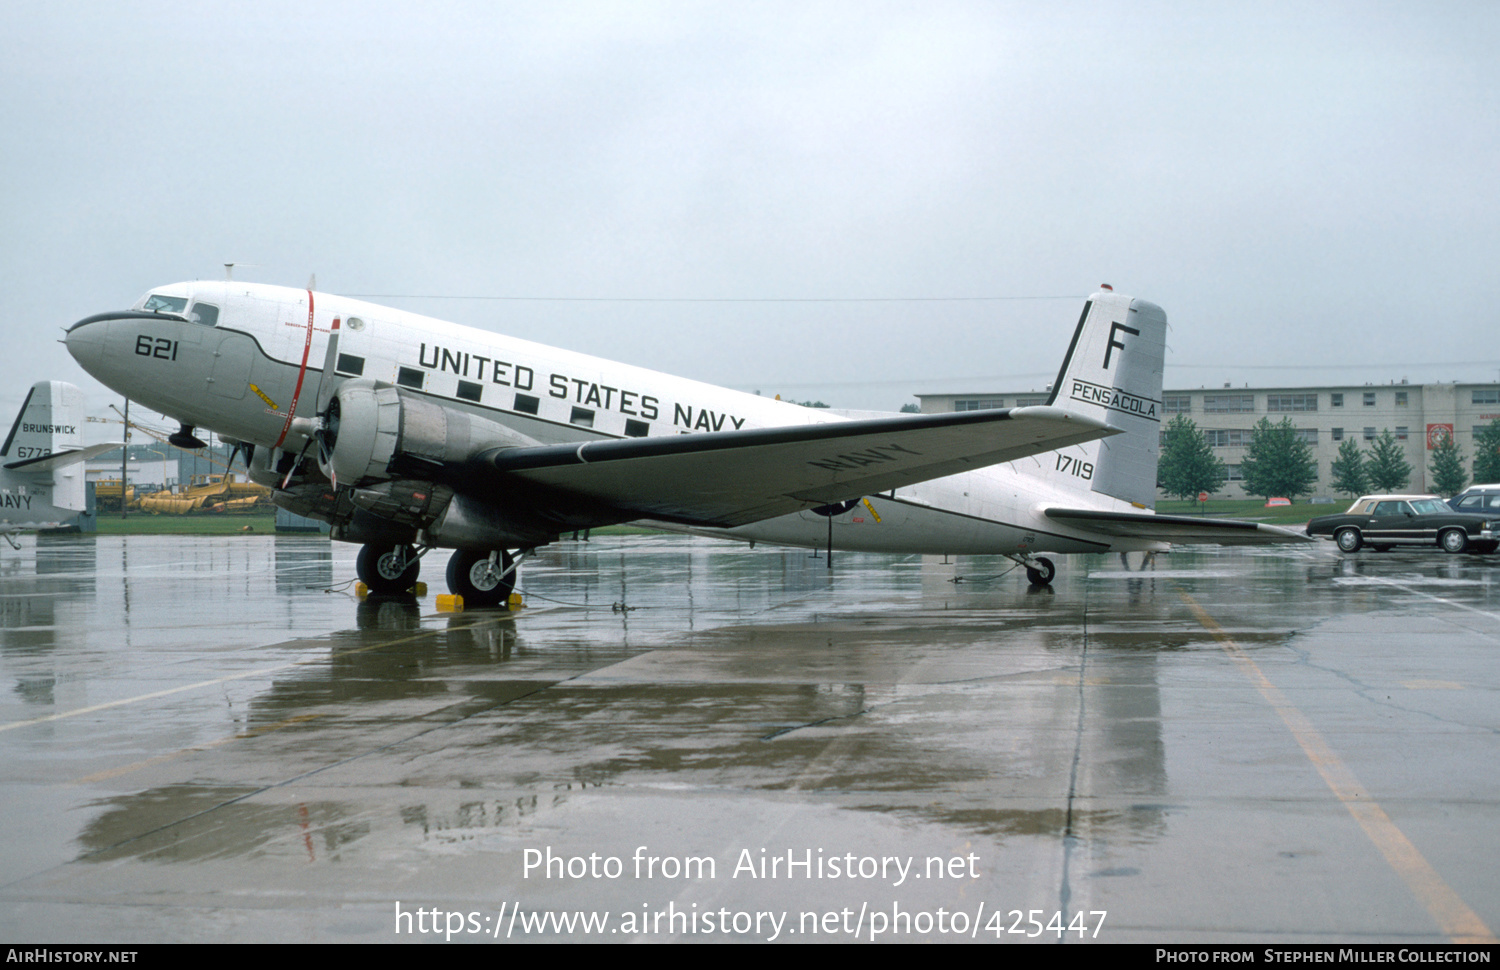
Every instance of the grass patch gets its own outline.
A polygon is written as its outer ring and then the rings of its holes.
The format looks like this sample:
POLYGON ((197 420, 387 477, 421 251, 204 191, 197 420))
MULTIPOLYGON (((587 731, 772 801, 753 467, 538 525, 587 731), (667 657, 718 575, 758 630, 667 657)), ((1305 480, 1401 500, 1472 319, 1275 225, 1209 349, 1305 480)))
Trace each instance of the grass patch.
POLYGON ((1342 512, 1348 505, 1342 499, 1331 503, 1314 504, 1307 502, 1298 502, 1291 505, 1267 508, 1263 499, 1211 499, 1205 503, 1190 501, 1158 501, 1156 511, 1161 514, 1192 515, 1202 514, 1208 517, 1241 519, 1279 525, 1302 524, 1314 517, 1342 512))

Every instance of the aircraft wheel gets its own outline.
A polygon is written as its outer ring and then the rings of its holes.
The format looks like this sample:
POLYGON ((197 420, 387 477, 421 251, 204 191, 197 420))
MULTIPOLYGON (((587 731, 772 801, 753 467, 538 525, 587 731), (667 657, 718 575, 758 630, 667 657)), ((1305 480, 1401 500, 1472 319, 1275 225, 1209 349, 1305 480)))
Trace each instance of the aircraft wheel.
POLYGON ((1458 554, 1463 552, 1468 548, 1469 542, 1466 533, 1460 529, 1450 529, 1439 535, 1439 544, 1444 551, 1451 554, 1458 554))
POLYGON ((1030 584, 1034 586, 1046 586, 1051 584, 1056 572, 1054 563, 1050 560, 1045 558, 1037 558, 1032 561, 1033 565, 1027 567, 1026 572, 1030 584))
POLYGON ((1334 537, 1338 548, 1345 553, 1355 553, 1362 547, 1362 540, 1358 531, 1350 528, 1338 530, 1334 537))
POLYGON ((420 571, 420 559, 416 558, 412 546, 406 545, 365 544, 360 550, 356 565, 358 578, 363 581, 372 593, 383 595, 399 594, 408 590, 415 584, 420 571))
POLYGON ((513 559, 508 553, 501 551, 498 563, 491 567, 489 551, 459 549, 450 558, 447 570, 447 580, 450 592, 462 596, 466 606, 483 607, 505 605, 515 585, 515 572, 509 571, 513 559))

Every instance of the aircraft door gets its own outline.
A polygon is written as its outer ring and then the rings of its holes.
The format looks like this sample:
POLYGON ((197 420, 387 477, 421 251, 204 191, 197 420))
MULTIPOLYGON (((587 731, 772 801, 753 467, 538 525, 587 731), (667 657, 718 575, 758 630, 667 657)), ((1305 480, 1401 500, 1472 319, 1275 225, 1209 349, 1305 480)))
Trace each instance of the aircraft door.
POLYGON ((252 380, 252 370, 256 355, 255 340, 246 334, 234 332, 220 332, 208 385, 209 391, 216 396, 233 400, 243 399, 252 380))

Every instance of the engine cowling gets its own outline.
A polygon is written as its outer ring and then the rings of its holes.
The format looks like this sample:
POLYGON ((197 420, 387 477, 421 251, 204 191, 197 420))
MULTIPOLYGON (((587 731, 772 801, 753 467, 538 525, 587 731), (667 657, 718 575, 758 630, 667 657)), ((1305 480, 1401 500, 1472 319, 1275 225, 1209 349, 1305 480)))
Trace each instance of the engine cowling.
POLYGON ((324 446, 318 455, 319 470, 340 484, 353 486, 398 478, 432 479, 481 450, 490 448, 536 446, 539 442, 494 421, 433 402, 395 386, 366 378, 345 381, 330 403, 323 427, 324 446))

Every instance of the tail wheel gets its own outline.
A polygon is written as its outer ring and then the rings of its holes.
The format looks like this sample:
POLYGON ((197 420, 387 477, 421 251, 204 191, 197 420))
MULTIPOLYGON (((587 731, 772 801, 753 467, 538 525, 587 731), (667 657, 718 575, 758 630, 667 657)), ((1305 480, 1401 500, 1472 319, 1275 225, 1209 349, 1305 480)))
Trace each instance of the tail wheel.
POLYGON ((356 568, 359 579, 374 593, 384 595, 398 594, 409 590, 415 583, 420 571, 420 560, 411 546, 402 544, 395 545, 367 544, 362 547, 357 557, 356 568))
POLYGON ((1355 553, 1360 549, 1363 543, 1359 532, 1354 529, 1341 529, 1334 536, 1338 548, 1344 553, 1355 553))
POLYGON ((1463 552, 1467 549, 1469 544, 1467 534, 1461 529, 1450 529, 1443 532, 1439 537, 1439 544, 1444 551, 1451 554, 1458 554, 1463 552))
POLYGON ((463 597, 465 605, 478 607, 497 606, 507 603, 515 584, 515 574, 512 568, 513 558, 502 550, 492 563, 491 552, 459 549, 450 558, 447 569, 447 580, 450 592, 463 597))
POLYGON ((1045 558, 1036 558, 1027 566, 1026 574, 1031 586, 1043 586, 1050 585, 1056 574, 1055 564, 1050 560, 1045 558))

